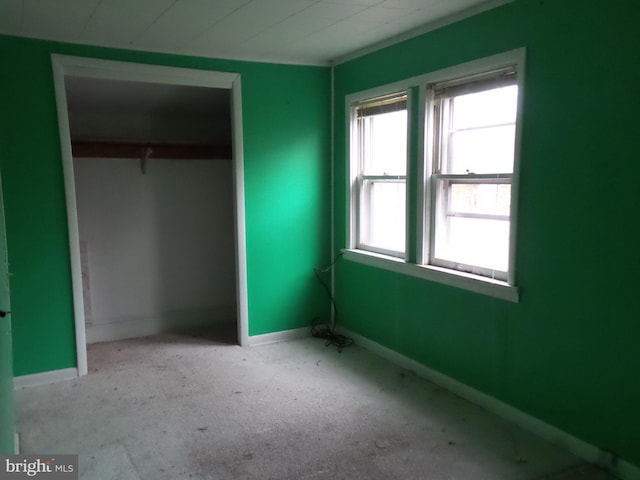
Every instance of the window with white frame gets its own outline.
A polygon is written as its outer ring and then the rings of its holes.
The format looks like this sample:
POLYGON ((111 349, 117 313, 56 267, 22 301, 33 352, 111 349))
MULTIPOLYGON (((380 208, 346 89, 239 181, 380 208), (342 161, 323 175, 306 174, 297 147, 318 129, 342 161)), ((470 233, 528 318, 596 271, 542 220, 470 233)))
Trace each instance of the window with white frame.
POLYGON ((349 219, 346 258, 408 274, 515 301, 519 298, 514 282, 517 180, 524 48, 459 65, 367 91, 347 96, 349 156, 349 219), (409 118, 418 119, 418 128, 409 134, 409 118))
POLYGON ((504 68, 429 84, 427 88, 427 101, 429 106, 427 135, 432 148, 430 162, 430 237, 428 241, 428 263, 506 281, 509 263, 511 188, 513 178, 518 91, 516 70, 512 65, 504 68))
POLYGON ((407 98, 406 91, 358 102, 353 106, 353 113, 355 118, 353 135, 357 174, 355 180, 356 244, 357 248, 400 257, 404 256, 406 239, 406 180, 407 158, 407 98))

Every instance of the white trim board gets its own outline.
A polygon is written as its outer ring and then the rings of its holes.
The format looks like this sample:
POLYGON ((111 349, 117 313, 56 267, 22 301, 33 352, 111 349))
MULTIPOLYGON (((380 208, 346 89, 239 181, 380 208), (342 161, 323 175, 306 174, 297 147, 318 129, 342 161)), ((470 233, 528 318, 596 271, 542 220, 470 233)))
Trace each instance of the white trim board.
POLYGON ((355 343, 403 368, 414 372, 420 377, 432 382, 506 420, 538 436, 551 443, 567 450, 590 463, 596 464, 625 480, 640 480, 640 467, 619 458, 612 458, 611 454, 568 433, 482 392, 380 344, 347 329, 338 327, 339 332, 354 339, 355 343))
POLYGON ((248 328, 249 322, 246 243, 246 229, 244 183, 244 165, 243 132, 242 128, 243 122, 241 76, 237 75, 233 80, 231 85, 232 103, 231 113, 234 157, 233 166, 235 205, 236 259, 237 320, 238 340, 241 346, 248 346, 248 328))
POLYGON ((88 374, 79 235, 73 162, 65 85, 65 76, 76 76, 118 80, 230 89, 232 99, 232 116, 235 211, 236 263, 238 319, 238 342, 242 345, 247 344, 248 320, 248 303, 247 292, 244 183, 244 170, 241 91, 240 73, 210 71, 159 65, 152 65, 52 54, 51 56, 57 109, 64 178, 67 212, 75 326, 77 369, 80 376, 88 374))
POLYGON ((14 377, 14 389, 24 388, 70 380, 78 378, 79 374, 78 369, 74 368, 66 368, 68 369, 63 369, 14 377))

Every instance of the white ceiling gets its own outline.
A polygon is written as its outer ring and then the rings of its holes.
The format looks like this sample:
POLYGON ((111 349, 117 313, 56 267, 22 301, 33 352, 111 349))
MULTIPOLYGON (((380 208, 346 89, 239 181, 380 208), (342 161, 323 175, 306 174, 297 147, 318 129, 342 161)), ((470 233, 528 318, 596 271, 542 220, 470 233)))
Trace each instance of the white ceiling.
POLYGON ((0 33, 75 43, 210 57, 300 64, 325 65, 350 57, 365 50, 381 46, 494 7, 513 0, 0 0, 0 33))

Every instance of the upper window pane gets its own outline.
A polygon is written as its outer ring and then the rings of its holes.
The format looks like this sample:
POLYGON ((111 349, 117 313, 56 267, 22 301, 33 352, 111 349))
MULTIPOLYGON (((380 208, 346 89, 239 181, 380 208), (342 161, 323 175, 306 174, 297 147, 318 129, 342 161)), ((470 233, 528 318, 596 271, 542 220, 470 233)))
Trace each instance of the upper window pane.
POLYGON ((362 171, 363 175, 406 175, 407 137, 407 121, 406 96, 389 103, 385 103, 382 107, 375 107, 379 102, 373 101, 358 108, 358 118, 361 147, 360 151, 361 155, 362 171))
POLYGON ((443 146, 445 150, 442 160, 442 173, 456 174, 475 173, 512 173, 515 141, 515 126, 517 107, 517 86, 513 85, 475 93, 460 95, 447 99, 443 105, 445 115, 443 119, 449 124, 443 126, 445 136, 443 146))
POLYGON ((493 127, 470 130, 457 131, 451 132, 448 147, 448 167, 443 173, 459 174, 472 173, 480 174, 487 173, 512 173, 515 135, 515 125, 493 127))
POLYGON ((479 92, 456 96, 455 101, 454 113, 452 127, 455 130, 493 125, 510 124, 514 124, 516 119, 518 90, 516 85, 496 88, 479 92))

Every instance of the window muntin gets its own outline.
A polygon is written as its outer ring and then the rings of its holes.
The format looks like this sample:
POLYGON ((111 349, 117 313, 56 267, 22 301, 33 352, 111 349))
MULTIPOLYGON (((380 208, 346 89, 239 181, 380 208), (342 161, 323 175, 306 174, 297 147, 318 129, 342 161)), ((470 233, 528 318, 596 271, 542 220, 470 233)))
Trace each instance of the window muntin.
POLYGON ((406 234, 406 181, 407 159, 407 98, 406 91, 359 102, 354 106, 355 116, 355 132, 352 139, 356 141, 357 170, 356 187, 358 193, 356 201, 357 227, 356 225, 357 248, 401 257, 405 254, 406 234))
POLYGON ((432 84, 428 88, 433 109, 432 128, 429 132, 432 136, 433 152, 430 185, 432 194, 431 231, 427 263, 506 281, 509 265, 511 186, 513 176, 518 92, 515 69, 508 67, 497 72, 493 71, 480 76, 457 79, 453 87, 450 82, 432 84))

